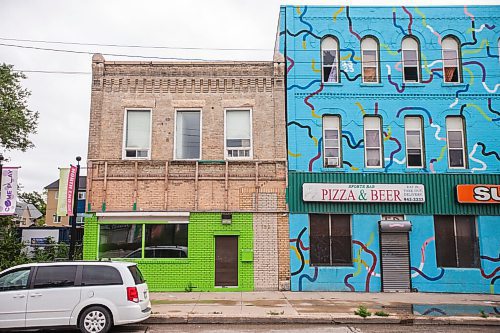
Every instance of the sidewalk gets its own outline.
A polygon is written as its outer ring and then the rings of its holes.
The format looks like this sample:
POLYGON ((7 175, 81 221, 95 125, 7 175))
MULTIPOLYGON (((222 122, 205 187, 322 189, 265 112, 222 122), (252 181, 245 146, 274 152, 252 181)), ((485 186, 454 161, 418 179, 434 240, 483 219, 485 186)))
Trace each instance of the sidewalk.
POLYGON ((151 293, 153 314, 147 322, 157 324, 166 323, 171 324, 175 323, 240 324, 244 323, 261 324, 281 323, 350 324, 370 323, 383 324, 430 325, 500 325, 500 295, 417 293, 369 293, 325 292, 287 292, 267 291, 265 292, 225 292, 151 293), (372 315, 366 318, 354 315, 354 311, 361 305, 366 306, 372 315), (388 313, 388 317, 374 316, 377 311, 388 313), (481 317, 482 310, 487 317, 481 317))

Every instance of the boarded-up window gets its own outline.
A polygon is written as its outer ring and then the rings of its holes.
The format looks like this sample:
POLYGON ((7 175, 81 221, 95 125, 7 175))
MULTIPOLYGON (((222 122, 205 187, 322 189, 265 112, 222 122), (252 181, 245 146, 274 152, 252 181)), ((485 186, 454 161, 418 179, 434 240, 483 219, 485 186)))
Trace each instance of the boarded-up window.
POLYGON ((350 215, 346 215, 310 214, 310 261, 311 265, 323 266, 344 265, 352 265, 352 260, 351 227, 350 215))

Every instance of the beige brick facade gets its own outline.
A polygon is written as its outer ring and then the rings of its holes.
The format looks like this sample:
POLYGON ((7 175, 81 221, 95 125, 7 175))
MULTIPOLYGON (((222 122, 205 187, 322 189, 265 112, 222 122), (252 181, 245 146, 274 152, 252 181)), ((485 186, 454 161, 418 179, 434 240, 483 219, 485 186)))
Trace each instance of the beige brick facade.
POLYGON ((219 62, 209 63, 107 62, 99 55, 94 55, 92 64, 93 70, 87 182, 87 199, 92 211, 131 211, 254 212, 254 239, 255 289, 275 289, 289 278, 287 207, 285 201, 286 175, 287 177, 284 96, 284 65, 271 62, 219 62), (125 111, 131 108, 142 108, 152 110, 151 158, 143 160, 123 160, 124 125, 125 111), (227 160, 224 153, 224 111, 232 108, 252 110, 252 158, 247 160, 227 160), (181 109, 201 109, 201 159, 193 161, 174 160, 175 111, 181 109))

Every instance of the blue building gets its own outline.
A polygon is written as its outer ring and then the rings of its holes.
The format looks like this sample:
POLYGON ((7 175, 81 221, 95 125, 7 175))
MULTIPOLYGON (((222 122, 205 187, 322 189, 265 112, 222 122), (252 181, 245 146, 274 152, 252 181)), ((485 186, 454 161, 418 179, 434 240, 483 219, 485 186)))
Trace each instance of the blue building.
POLYGON ((288 202, 289 206, 291 290, 370 291, 398 291, 500 293, 500 65, 499 60, 500 6, 430 7, 306 7, 285 6, 281 8, 276 59, 286 62, 286 100, 288 160, 288 202))

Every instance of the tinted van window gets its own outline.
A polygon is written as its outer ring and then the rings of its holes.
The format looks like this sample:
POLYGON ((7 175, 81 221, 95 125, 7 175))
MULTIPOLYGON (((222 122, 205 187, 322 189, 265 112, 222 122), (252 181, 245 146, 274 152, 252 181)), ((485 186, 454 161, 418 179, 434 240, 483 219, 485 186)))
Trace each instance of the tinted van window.
POLYGON ((142 274, 137 266, 129 266, 128 268, 132 275, 134 280, 135 284, 141 284, 145 283, 145 281, 142 274))
POLYGON ((123 284, 123 282, 119 271, 115 268, 107 266, 93 265, 84 265, 82 271, 82 280, 81 282, 82 286, 87 286, 110 285, 119 285, 123 284))
POLYGON ((44 266, 38 267, 35 278, 34 284, 34 288, 45 288, 68 287, 75 286, 75 282, 77 266, 63 265, 65 266, 44 266))

